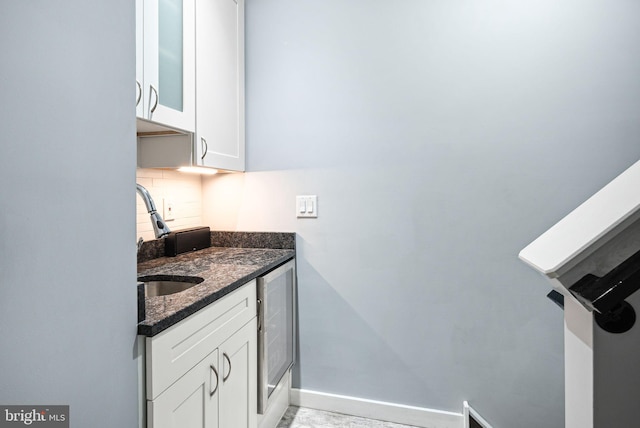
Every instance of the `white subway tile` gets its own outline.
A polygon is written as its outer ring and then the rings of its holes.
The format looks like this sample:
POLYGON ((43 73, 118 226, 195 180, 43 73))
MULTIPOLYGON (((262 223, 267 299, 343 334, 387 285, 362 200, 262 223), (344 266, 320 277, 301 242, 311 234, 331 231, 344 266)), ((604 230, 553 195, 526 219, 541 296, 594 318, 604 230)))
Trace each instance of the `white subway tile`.
MULTIPOLYGON (((165 199, 170 199, 174 206, 174 221, 168 221, 167 225, 173 230, 202 226, 202 181, 200 176, 180 173, 172 170, 137 169, 137 181, 148 189, 160 214, 164 215, 163 204, 165 199)), ((144 202, 138 196, 136 204, 137 212, 136 218, 137 230, 137 236, 142 236, 144 240, 155 239, 154 234, 144 202)))

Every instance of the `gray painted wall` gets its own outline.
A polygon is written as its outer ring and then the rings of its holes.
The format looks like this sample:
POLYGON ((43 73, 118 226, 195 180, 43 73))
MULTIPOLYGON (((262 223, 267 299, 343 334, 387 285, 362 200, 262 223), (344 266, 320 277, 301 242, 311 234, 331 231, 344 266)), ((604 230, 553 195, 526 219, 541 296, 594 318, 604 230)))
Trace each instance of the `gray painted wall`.
POLYGON ((0 190, 0 404, 69 404, 71 427, 134 427, 137 423, 137 374, 133 351, 136 332, 135 249, 135 114, 133 106, 135 66, 134 3, 128 0, 92 1, 37 1, 2 0, 0 8, 0 190))
POLYGON ((247 0, 247 174, 204 179, 205 222, 216 229, 297 231, 301 359, 296 381, 301 388, 460 412, 465 398, 496 428, 563 427, 563 377, 562 312, 546 298, 548 283, 517 259, 518 251, 640 157, 640 49, 640 4, 633 1, 431 1, 247 0), (318 194, 319 219, 295 220, 294 195, 318 194))

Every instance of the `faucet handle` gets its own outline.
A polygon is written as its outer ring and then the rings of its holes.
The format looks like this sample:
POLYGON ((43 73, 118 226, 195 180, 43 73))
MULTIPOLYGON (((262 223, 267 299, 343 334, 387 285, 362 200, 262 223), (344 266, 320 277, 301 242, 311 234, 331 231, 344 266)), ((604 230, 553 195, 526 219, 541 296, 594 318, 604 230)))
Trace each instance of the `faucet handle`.
POLYGON ((143 237, 140 237, 137 242, 137 252, 139 252, 144 242, 144 241, 143 237))

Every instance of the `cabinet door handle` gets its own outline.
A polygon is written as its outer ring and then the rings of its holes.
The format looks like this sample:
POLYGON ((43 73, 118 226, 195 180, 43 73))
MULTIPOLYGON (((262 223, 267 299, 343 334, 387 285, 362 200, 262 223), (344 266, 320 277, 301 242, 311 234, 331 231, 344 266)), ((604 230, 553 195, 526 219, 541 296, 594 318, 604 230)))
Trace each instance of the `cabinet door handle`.
POLYGON ((202 153, 201 159, 204 160, 204 159, 207 154, 208 150, 208 146, 205 138, 201 137, 202 150, 203 154, 202 153))
POLYGON ((223 377, 223 382, 226 382, 230 375, 232 366, 231 365, 231 361, 229 357, 226 353, 223 353, 223 357, 227 360, 229 366, 229 370, 226 376, 223 377))
POLYGON ((262 332, 262 303, 261 299, 257 299, 257 318, 258 326, 257 328, 258 332, 262 332))
POLYGON ((213 365, 210 365, 211 370, 212 370, 215 375, 216 383, 215 387, 210 393, 210 397, 212 397, 215 393, 217 390, 219 386, 219 380, 218 373, 213 365))
POLYGON ((136 106, 138 106, 140 102, 142 95, 142 88, 140 82, 136 80, 137 90, 138 96, 137 94, 136 102, 136 106))
POLYGON ((150 85, 151 92, 152 91, 155 95, 155 101, 153 106, 150 111, 153 114, 158 105, 159 99, 159 97, 157 89, 152 85, 150 85))

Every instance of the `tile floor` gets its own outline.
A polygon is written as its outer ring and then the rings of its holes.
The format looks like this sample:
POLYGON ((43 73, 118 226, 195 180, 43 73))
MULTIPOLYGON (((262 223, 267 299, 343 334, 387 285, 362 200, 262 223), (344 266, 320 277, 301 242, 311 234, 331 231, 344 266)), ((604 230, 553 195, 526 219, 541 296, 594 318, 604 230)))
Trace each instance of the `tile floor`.
POLYGON ((411 426, 382 421, 363 418, 312 409, 290 406, 276 428, 416 428, 411 426))

